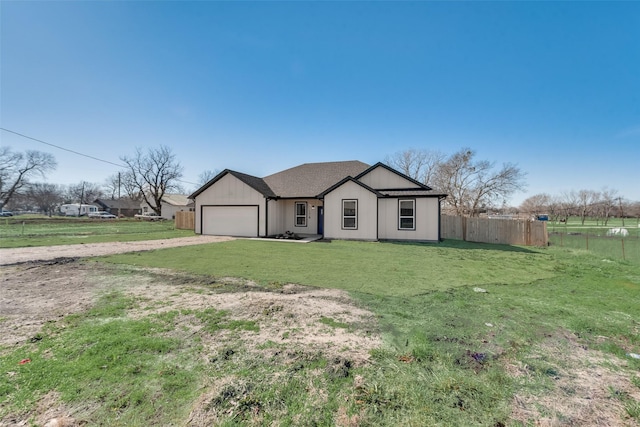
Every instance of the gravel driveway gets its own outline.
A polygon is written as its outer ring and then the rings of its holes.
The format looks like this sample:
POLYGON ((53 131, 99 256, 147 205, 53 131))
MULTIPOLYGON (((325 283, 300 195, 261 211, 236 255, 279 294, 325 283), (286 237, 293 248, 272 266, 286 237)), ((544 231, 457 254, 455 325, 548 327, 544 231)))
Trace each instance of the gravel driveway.
POLYGON ((190 237, 140 241, 96 243, 50 246, 18 248, 0 248, 0 265, 8 265, 33 261, 43 261, 59 258, 88 257, 149 250, 173 247, 185 246, 219 242, 233 240, 232 237, 199 235, 190 237))

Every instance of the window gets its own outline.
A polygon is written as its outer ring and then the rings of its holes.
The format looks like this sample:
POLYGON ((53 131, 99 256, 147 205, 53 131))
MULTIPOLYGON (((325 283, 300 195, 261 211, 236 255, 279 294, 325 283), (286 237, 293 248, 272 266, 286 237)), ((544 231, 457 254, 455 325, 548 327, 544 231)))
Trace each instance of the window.
POLYGON ((307 227, 307 202, 295 202, 295 227, 307 227))
POLYGON ((343 208, 342 229, 357 229, 357 200, 343 200, 343 208))
POLYGON ((399 200, 399 230, 415 230, 415 200, 399 200))

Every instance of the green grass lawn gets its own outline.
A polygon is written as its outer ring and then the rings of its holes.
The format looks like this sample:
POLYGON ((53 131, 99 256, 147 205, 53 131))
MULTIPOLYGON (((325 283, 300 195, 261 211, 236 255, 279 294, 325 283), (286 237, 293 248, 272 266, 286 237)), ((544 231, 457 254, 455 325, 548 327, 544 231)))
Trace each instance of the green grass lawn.
POLYGON ((166 238, 193 236, 193 231, 187 230, 176 230, 173 221, 143 221, 132 219, 102 220, 85 218, 65 217, 55 217, 33 216, 19 216, 7 218, 0 218, 0 248, 4 248, 89 243, 161 239, 166 238))
MULTIPOLYGON (((583 343, 626 360, 626 352, 640 350, 640 263, 615 261, 592 253, 565 248, 529 248, 448 241, 440 244, 405 244, 349 242, 340 241, 302 245, 249 241, 234 241, 225 243, 105 257, 102 261, 153 267, 163 267, 202 275, 242 277, 262 284, 295 283, 346 290, 378 315, 387 345, 375 357, 374 369, 367 371, 366 397, 375 425, 495 425, 508 420, 509 403, 518 390, 525 389, 532 393, 543 393, 551 388, 550 373, 558 372, 556 364, 564 362, 534 356, 533 347, 565 330, 583 343), (502 360, 519 360, 529 367, 531 377, 525 382, 506 376, 502 360), (402 355, 415 362, 407 364, 397 362, 402 355), (468 355, 483 355, 480 363, 468 355), (474 292, 477 287, 488 292, 474 292)), ((638 417, 639 402, 627 403, 628 412, 638 417)), ((640 362, 629 360, 632 372, 640 369, 640 362)))
POLYGON ((108 262, 167 268, 199 274, 220 277, 237 277, 253 280, 263 284, 275 283, 294 283, 381 295, 409 296, 466 286, 483 286, 534 282, 554 275, 553 265, 547 252, 519 247, 472 244, 452 240, 439 244, 380 243, 337 241, 331 243, 287 244, 280 242, 237 240, 219 244, 194 246, 132 254, 113 255, 101 259, 108 262))
MULTIPOLYGON (((240 277, 276 290, 289 283, 347 290, 360 305, 376 313, 378 326, 349 325, 326 317, 320 321, 329 329, 372 328, 382 332, 384 345, 372 353, 371 363, 336 376, 327 368, 336 362, 305 353, 288 360, 252 356, 251 346, 238 345, 231 328, 256 328, 256 324, 233 324, 224 320, 225 313, 211 308, 197 313, 168 311, 163 317, 127 319, 122 314, 138 303, 115 293, 84 315, 73 317, 43 333, 43 340, 0 358, 0 372, 15 370, 14 362, 29 349, 32 360, 51 358, 58 364, 70 353, 83 362, 58 365, 60 393, 72 403, 98 385, 91 400, 102 402, 99 414, 114 425, 144 425, 162 418, 166 425, 184 425, 185 410, 197 397, 204 378, 216 378, 227 382, 210 401, 225 414, 218 425, 235 425, 484 426, 530 425, 512 419, 514 396, 555 396, 559 404, 570 399, 582 400, 584 391, 562 385, 571 380, 580 352, 596 350, 618 362, 584 361, 591 367, 598 366, 624 376, 633 393, 608 382, 612 401, 621 404, 622 418, 628 425, 640 424, 640 402, 632 397, 640 388, 640 361, 626 355, 640 352, 640 263, 617 260, 570 248, 529 248, 448 241, 438 244, 411 244, 344 242, 300 244, 239 240, 228 242, 97 258, 125 272, 129 265, 167 268, 195 275, 197 292, 223 292, 225 287, 207 285, 213 278, 240 277), (207 361, 199 352, 198 338, 168 335, 176 316, 192 315, 215 328, 227 328, 228 350, 207 361), (146 403, 155 397, 167 403, 163 410, 146 403), (113 391, 119 380, 131 385, 113 391), (113 375, 100 367, 114 364, 113 375), (516 366, 523 374, 511 375, 516 366)), ((57 385, 34 365, 33 374, 0 389, 16 403, 57 385)), ((540 406, 540 416, 554 416, 557 423, 579 424, 581 419, 540 406)), ((279 342, 262 343, 273 348, 275 355, 293 351, 279 342)))

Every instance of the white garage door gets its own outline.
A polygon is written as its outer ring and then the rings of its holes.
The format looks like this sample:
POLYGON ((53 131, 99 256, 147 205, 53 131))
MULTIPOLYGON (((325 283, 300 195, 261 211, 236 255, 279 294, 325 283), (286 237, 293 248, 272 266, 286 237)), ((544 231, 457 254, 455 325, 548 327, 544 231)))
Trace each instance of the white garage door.
POLYGON ((219 235, 245 237, 258 237, 258 206, 203 206, 202 229, 202 234, 209 235, 219 235))

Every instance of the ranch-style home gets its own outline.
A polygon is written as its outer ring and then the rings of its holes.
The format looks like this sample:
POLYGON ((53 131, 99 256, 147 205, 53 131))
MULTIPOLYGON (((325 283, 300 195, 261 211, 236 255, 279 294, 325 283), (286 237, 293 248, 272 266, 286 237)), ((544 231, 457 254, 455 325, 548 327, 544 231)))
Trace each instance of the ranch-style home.
POLYGON ((195 232, 199 234, 247 237, 271 237, 289 232, 301 235, 320 235, 327 239, 440 241, 440 202, 446 196, 382 163, 371 166, 359 161, 342 161, 340 162, 308 163, 261 178, 230 170, 224 170, 190 196, 195 202, 195 232))

